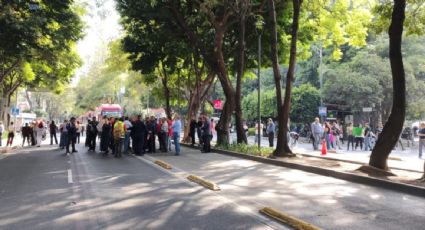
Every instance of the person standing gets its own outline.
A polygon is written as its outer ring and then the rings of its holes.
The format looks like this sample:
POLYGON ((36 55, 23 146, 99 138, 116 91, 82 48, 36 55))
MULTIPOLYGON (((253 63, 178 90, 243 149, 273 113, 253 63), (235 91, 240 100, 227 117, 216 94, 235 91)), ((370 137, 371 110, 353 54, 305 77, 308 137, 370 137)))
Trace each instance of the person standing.
POLYGON ((172 124, 173 126, 173 121, 170 117, 169 119, 167 119, 168 128, 167 141, 168 151, 172 151, 171 147, 172 143, 171 143, 173 139, 173 129, 172 124))
POLYGON ((197 128, 197 123, 195 119, 192 119, 190 123, 189 134, 189 135, 191 138, 191 147, 194 147, 195 143, 195 135, 197 128))
POLYGON ((23 145, 24 147, 25 141, 27 141, 29 147, 31 145, 30 143, 31 133, 31 129, 28 125, 28 123, 26 123, 24 127, 21 128, 21 132, 23 139, 22 147, 23 145))
POLYGON ((202 131, 203 123, 203 119, 201 115, 198 119, 197 126, 197 134, 199 142, 199 146, 202 146, 203 142, 202 131))
POLYGON ((5 126, 4 128, 3 122, 0 121, 0 146, 2 146, 3 133, 5 130, 5 126))
POLYGON ((66 127, 68 123, 68 120, 64 120, 64 122, 59 126, 60 136, 60 143, 59 145, 61 149, 65 149, 66 145, 67 147, 68 141, 68 135, 66 127))
POLYGON ((41 143, 43 139, 43 135, 45 135, 46 130, 46 126, 45 128, 43 121, 39 121, 35 128, 36 137, 37 147, 40 147, 41 145, 41 143))
POLYGON ((125 117, 124 122, 124 123, 126 130, 124 142, 123 144, 124 146, 123 152, 127 154, 130 148, 130 135, 132 127, 133 126, 131 122, 130 122, 128 117, 125 117))
POLYGON ((320 123, 320 119, 317 117, 316 117, 314 122, 311 125, 311 130, 313 137, 313 144, 314 150, 318 150, 319 148, 320 143, 323 138, 323 131, 324 133, 323 127, 320 123))
POLYGON ((354 127, 353 130, 354 130, 353 132, 355 139, 355 148, 357 151, 357 147, 361 146, 360 147, 360 150, 363 150, 364 134, 364 130, 361 124, 359 124, 359 127, 354 127))
POLYGON ((94 152, 95 152, 96 144, 96 140, 98 132, 98 131, 97 127, 99 123, 100 122, 96 121, 96 117, 93 117, 91 122, 88 123, 87 136, 88 139, 89 137, 89 143, 88 141, 89 152, 90 150, 94 152))
POLYGON ((80 144, 81 131, 82 125, 81 126, 80 121, 77 120, 76 123, 77 132, 76 133, 76 143, 80 144))
POLYGON ((49 126, 50 136, 50 141, 51 139, 50 145, 53 145, 53 140, 55 140, 56 145, 58 144, 57 137, 56 133, 58 128, 54 121, 52 120, 49 126))
POLYGON ((330 130, 330 126, 328 122, 325 122, 324 129, 324 134, 323 139, 325 139, 326 143, 327 150, 330 150, 331 146, 331 144, 330 137, 331 139, 330 130))
POLYGON ((371 151, 372 149, 371 145, 371 141, 372 135, 371 130, 369 126, 369 123, 365 123, 364 134, 364 150, 367 151, 371 151))
POLYGON ((260 123, 260 130, 258 130, 258 126, 259 126, 258 122, 256 122, 255 127, 255 143, 258 143, 258 139, 260 139, 260 141, 263 135, 263 125, 264 124, 260 123))
POLYGON ((114 145, 115 149, 114 154, 115 152, 115 157, 119 158, 122 157, 123 144, 124 142, 126 130, 125 129, 124 119, 121 117, 120 119, 115 122, 114 127, 113 133, 114 141, 114 145))
POLYGON ((165 118, 162 118, 160 124, 161 124, 160 129, 160 147, 161 151, 166 152, 168 151, 168 145, 167 147, 168 139, 168 125, 167 118, 163 117, 165 118))
POLYGON ((143 156, 145 152, 144 146, 145 146, 146 127, 144 123, 141 119, 141 115, 138 115, 133 125, 133 127, 131 131, 131 135, 133 139, 133 145, 134 154, 138 156, 143 156))
POLYGON ((70 153, 69 148, 70 144, 72 147, 72 153, 78 152, 77 151, 75 148, 76 141, 77 135, 76 119, 73 117, 72 117, 66 127, 68 136, 68 142, 66 146, 66 153, 70 153))
POLYGON ((176 156, 180 155, 180 138, 182 126, 181 122, 180 117, 177 113, 174 118, 174 122, 172 123, 173 137, 175 148, 175 154, 176 156))
POLYGON ((202 152, 205 153, 209 153, 211 150, 210 142, 211 140, 210 136, 211 134, 210 126, 208 117, 205 114, 201 119, 202 122, 201 131, 203 145, 202 152))
POLYGON ((12 146, 14 137, 15 135, 15 127, 13 122, 11 122, 8 128, 8 134, 7 145, 5 146, 12 146))
POLYGON ((106 155, 109 153, 109 146, 111 141, 111 137, 112 129, 110 122, 110 119, 107 119, 106 116, 102 119, 104 120, 103 123, 101 135, 100 142, 100 151, 105 153, 103 154, 106 155))
POLYGON ((268 136, 269 143, 269 147, 273 147, 274 145, 274 139, 275 129, 275 125, 271 117, 270 119, 269 117, 268 122, 266 132, 268 136))
POLYGON ((419 158, 422 158, 423 148, 425 145, 425 123, 421 123, 419 127, 418 133, 419 139, 419 158))
POLYGON ((351 123, 349 123, 346 130, 347 130, 348 139, 347 150, 348 152, 349 150, 350 146, 350 142, 351 144, 352 149, 354 152, 354 141, 353 128, 353 124, 351 123))

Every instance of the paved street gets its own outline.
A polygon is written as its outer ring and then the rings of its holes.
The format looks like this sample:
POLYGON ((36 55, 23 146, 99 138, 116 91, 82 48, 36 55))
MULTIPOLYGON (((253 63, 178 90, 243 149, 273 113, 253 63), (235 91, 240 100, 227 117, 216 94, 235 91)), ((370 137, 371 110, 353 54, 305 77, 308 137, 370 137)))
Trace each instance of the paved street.
POLYGON ((196 150, 184 148, 181 156, 160 153, 147 155, 143 157, 126 156, 121 159, 101 156, 97 153, 88 153, 82 145, 78 147, 79 152, 69 156, 63 155, 64 151, 47 145, 40 148, 26 148, 19 150, 16 154, 0 155, 0 229, 286 229, 288 228, 259 214, 258 209, 269 206, 290 214, 325 229, 423 229, 423 221, 425 217, 425 199, 400 193, 303 172, 296 170, 273 166, 212 153, 202 154, 196 150), (195 174, 217 183, 222 190, 218 192, 209 191, 185 179, 188 174, 195 174), (175 167, 170 172, 151 163, 156 159, 162 159, 175 167))

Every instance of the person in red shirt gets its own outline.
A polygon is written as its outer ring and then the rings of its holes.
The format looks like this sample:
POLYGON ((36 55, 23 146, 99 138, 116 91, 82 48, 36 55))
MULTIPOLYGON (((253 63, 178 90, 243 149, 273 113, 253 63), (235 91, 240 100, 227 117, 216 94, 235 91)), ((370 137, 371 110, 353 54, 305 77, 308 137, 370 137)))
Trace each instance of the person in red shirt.
POLYGON ((173 137, 173 130, 172 125, 173 121, 169 118, 167 119, 168 127, 168 141, 167 145, 170 152, 171 150, 171 141, 173 137))

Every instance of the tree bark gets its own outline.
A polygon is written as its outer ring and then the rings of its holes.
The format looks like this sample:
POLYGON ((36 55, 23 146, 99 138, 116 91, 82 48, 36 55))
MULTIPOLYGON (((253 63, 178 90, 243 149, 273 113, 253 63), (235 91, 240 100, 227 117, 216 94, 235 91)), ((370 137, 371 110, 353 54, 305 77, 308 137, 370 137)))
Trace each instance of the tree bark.
POLYGON ((389 52, 392 75, 393 89, 393 101, 391 113, 373 150, 370 158, 369 165, 373 167, 385 170, 388 170, 387 161, 389 155, 399 139, 404 124, 406 109, 406 83, 401 48, 402 40, 403 26, 405 15, 406 0, 394 0, 391 24, 389 30, 390 44, 390 48, 389 52))
POLYGON ((281 156, 292 155, 292 151, 289 146, 288 134, 288 125, 290 113, 291 103, 292 86, 294 81, 294 72, 296 63, 297 49, 297 43, 299 23, 300 7, 301 9, 302 0, 293 0, 293 19, 291 37, 290 57, 288 69, 286 79, 286 83, 285 96, 282 111, 283 114, 281 115, 282 119, 279 124, 279 128, 277 146, 276 150, 274 152, 274 156, 281 156))
POLYGON ((164 66, 162 68, 163 74, 163 78, 162 76, 161 80, 163 87, 165 99, 166 109, 165 108, 166 115, 168 119, 171 119, 172 115, 171 117, 170 97, 170 90, 168 86, 168 75, 164 66))
POLYGON ((277 136, 277 143, 276 148, 273 154, 276 155, 281 155, 287 152, 285 148, 283 136, 286 135, 282 126, 285 122, 284 121, 283 105, 281 85, 281 76, 280 72, 278 52, 277 45, 277 27, 275 5, 274 0, 269 0, 269 15, 271 23, 270 22, 271 40, 271 56, 274 78, 275 82, 276 94, 277 100, 276 98, 277 105, 276 103, 277 108, 278 118, 277 122, 279 126, 277 136))
POLYGON ((242 83, 242 78, 244 74, 245 66, 245 42, 246 20, 246 16, 248 5, 247 1, 241 1, 239 9, 240 10, 239 14, 240 18, 239 23, 239 38, 238 45, 239 50, 237 60, 238 60, 237 65, 237 79, 236 83, 235 104, 235 118, 237 137, 237 143, 243 143, 247 144, 247 140, 246 133, 243 126, 243 118, 241 93, 242 83))

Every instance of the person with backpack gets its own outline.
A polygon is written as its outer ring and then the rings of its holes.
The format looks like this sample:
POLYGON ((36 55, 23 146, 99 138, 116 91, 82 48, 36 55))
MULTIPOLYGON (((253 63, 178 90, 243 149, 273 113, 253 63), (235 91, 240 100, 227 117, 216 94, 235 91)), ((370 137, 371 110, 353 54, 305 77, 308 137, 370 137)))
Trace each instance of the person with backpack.
POLYGON ((70 121, 66 126, 68 138, 68 142, 66 146, 66 154, 71 152, 69 150, 70 144, 72 147, 72 153, 78 152, 77 151, 75 148, 76 141, 77 135, 77 131, 76 120, 73 116, 70 120, 70 121))
POLYGON ((123 144, 124 142, 126 130, 123 118, 120 118, 115 122, 114 127, 113 133, 115 152, 115 157, 119 158, 122 157, 123 144))

